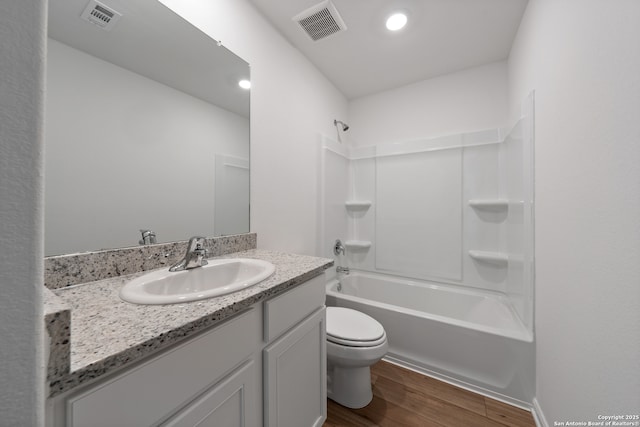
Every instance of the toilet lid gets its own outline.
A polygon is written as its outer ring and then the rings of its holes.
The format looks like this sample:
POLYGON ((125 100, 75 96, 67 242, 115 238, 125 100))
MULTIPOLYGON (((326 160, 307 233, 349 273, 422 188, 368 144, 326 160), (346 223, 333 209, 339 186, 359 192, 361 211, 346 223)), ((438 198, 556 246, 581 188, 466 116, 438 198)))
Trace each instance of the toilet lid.
POLYGON ((327 320, 326 325, 327 339, 338 344, 352 346, 374 346, 382 343, 386 338, 385 332, 381 324, 371 317, 358 311, 347 308, 339 307, 327 307, 327 320))

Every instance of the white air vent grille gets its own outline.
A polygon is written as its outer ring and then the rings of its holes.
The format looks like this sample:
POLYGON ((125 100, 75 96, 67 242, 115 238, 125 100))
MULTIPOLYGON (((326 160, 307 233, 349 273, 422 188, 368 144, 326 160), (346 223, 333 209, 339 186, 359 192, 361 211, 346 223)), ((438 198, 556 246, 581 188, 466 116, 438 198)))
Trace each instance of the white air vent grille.
POLYGON ((327 0, 302 12, 293 18, 313 41, 317 41, 342 31, 346 31, 346 26, 334 5, 328 0, 327 0))
POLYGON ((116 23, 122 16, 120 13, 96 0, 91 0, 81 15, 81 18, 102 28, 107 31, 111 30, 116 23))

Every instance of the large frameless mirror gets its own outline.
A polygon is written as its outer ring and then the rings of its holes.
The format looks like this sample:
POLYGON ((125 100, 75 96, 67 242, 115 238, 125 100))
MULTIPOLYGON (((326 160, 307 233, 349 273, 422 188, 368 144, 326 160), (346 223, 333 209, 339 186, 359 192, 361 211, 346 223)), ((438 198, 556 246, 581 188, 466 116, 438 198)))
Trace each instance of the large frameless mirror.
POLYGON ((147 233, 147 241, 165 242, 185 239, 193 235, 217 236, 249 232, 249 91, 238 86, 239 80, 249 80, 250 65, 156 0, 50 0, 47 65, 46 121, 45 254, 52 255, 131 246, 144 242, 141 230, 152 230, 153 236, 147 233))

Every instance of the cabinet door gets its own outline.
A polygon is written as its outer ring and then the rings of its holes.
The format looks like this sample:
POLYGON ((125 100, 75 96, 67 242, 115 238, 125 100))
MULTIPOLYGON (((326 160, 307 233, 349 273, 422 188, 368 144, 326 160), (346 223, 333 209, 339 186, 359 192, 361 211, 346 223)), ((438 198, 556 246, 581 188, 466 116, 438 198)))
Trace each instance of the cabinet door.
POLYGON ((325 308, 322 307, 264 350, 264 410, 265 426, 274 427, 302 427, 321 426, 326 418, 326 373, 325 308))
POLYGON ((216 384, 194 401, 161 426, 166 427, 221 427, 252 427, 258 425, 254 401, 254 389, 257 385, 254 378, 255 365, 253 360, 249 360, 228 376, 216 384))

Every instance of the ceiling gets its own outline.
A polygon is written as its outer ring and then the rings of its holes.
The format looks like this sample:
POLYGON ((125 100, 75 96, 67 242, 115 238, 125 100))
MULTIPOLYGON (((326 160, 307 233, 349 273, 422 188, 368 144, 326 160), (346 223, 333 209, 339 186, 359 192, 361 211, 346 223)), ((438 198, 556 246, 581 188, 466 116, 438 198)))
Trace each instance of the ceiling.
POLYGON ((347 30, 313 42, 292 18, 322 1, 320 0, 250 0, 284 37, 304 54, 347 98, 351 99, 379 92, 445 74, 501 60, 507 58, 528 0, 331 0, 347 26, 347 30), (386 16, 397 10, 408 11, 409 21, 406 27, 394 34, 385 28, 386 16))

